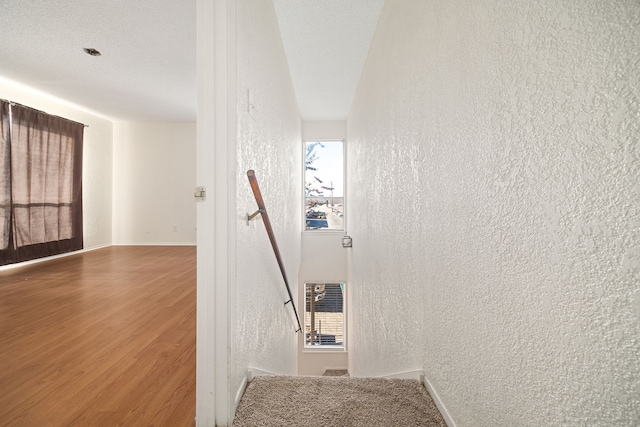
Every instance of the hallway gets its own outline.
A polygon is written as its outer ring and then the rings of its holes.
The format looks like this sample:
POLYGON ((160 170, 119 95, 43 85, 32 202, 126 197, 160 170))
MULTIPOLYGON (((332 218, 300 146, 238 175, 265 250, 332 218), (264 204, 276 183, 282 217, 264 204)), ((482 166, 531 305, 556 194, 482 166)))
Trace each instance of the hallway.
MULTIPOLYGON (((640 426, 640 1, 632 0, 202 0, 144 2, 6 1, 0 19, 8 37, 0 38, 0 98, 86 125, 83 146, 83 241, 104 263, 91 262, 93 252, 57 261, 74 267, 37 280, 24 269, 0 272, 1 335, 0 416, 19 423, 87 424, 84 413, 100 421, 189 424, 196 413, 198 427, 228 426, 252 371, 288 376, 347 368, 352 377, 385 377, 418 371, 449 427, 640 426), (307 352, 261 220, 245 220, 257 208, 244 173, 251 169, 258 175, 289 279, 302 300, 304 283, 344 283, 347 319, 342 339, 344 352, 307 352), (343 231, 305 231, 305 141, 344 140, 343 231), (142 245, 198 245, 171 255, 150 256, 142 245), (144 273, 167 266, 185 274, 144 273), (85 48, 101 48, 101 57, 86 55, 85 48), (121 249, 132 256, 109 261, 121 249), (99 281, 103 271, 116 288, 99 281), (329 76, 329 84, 306 77, 329 76), (197 289, 174 288, 184 282, 197 289)), ((5 190, 0 209, 7 225, 16 200, 5 190)), ((6 225, 0 231, 5 249, 11 243, 6 225)))
MULTIPOLYGON (((215 319, 199 316, 199 402, 198 421, 202 426, 228 423, 251 368, 292 376, 298 372, 299 341, 277 268, 259 221, 246 224, 244 213, 256 210, 243 172, 252 168, 259 178, 287 271, 301 283, 346 282, 348 370, 353 377, 383 376, 421 370, 448 414, 451 426, 632 425, 640 422, 637 386, 640 377, 639 242, 640 205, 639 74, 640 6, 637 1, 435 1, 407 0, 385 1, 346 115, 311 115, 302 106, 276 10, 286 1, 274 3, 221 1, 201 18, 199 42, 202 108, 198 113, 198 184, 214 190, 216 204, 199 203, 199 291, 199 312, 215 313, 215 319), (304 140, 325 139, 345 139, 345 232, 328 235, 323 243, 302 230, 304 140), (307 239, 335 256, 311 268, 314 253, 305 249, 307 239), (352 237, 351 248, 341 247, 342 234, 352 237), (215 369, 208 369, 207 360, 217 360, 215 369)), ((304 30, 312 25, 302 18, 295 22, 304 30)), ((330 34, 334 22, 324 22, 325 34, 330 34)), ((340 72, 341 62, 333 62, 331 69, 340 72)), ((312 56, 300 46, 303 59, 312 56)))

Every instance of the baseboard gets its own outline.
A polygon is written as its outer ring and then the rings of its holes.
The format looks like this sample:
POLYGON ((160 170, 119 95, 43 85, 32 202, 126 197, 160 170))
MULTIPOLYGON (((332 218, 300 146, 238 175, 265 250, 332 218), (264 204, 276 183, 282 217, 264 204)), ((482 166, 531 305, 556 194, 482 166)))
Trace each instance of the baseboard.
POLYGON ((83 249, 50 256, 27 261, 5 265, 0 267, 0 271, 7 270, 18 267, 22 267, 39 263, 53 260, 70 256, 88 252, 104 248, 111 246, 111 244, 106 244, 93 247, 83 249))
POLYGON ((416 370, 412 371, 408 371, 397 373, 384 375, 381 377, 385 378, 406 379, 414 379, 423 382, 424 374, 425 373, 421 370, 416 370))
POLYGON ((17 263, 0 266, 0 271, 7 270, 12 268, 21 267, 57 259, 101 249, 112 246, 197 246, 197 243, 128 243, 126 244, 105 244, 70 252, 66 252, 61 254, 55 255, 17 263))
POLYGON ((433 386, 425 376, 423 376, 423 383, 425 387, 431 396, 433 400, 444 419, 448 427, 457 427, 450 414, 441 400, 438 394, 433 386))
POLYGON ((236 393, 235 398, 233 412, 234 413, 238 406, 247 386, 255 377, 260 376, 276 376, 277 374, 255 368, 251 368, 247 370, 247 373, 244 378, 236 393))
POLYGON ((197 243, 187 242, 130 242, 126 243, 114 243, 113 246, 197 246, 197 243))
POLYGON ((248 379, 248 375, 246 375, 243 379, 243 380, 236 394, 235 399, 233 411, 234 414, 236 410, 245 391, 249 381, 248 379))
POLYGON ((247 382, 251 382, 255 377, 260 376, 277 376, 279 375, 268 371, 266 371, 256 368, 249 368, 247 372, 247 377, 246 375, 247 382))
POLYGON ((426 377, 423 370, 415 370, 413 371, 409 371, 381 376, 384 378, 413 379, 420 381, 424 386, 433 400, 442 416, 448 427, 457 427, 450 414, 447 410, 433 386, 426 377))
POLYGON ((81 252, 87 252, 95 250, 101 249, 112 246, 112 245, 110 242, 109 244, 105 244, 96 246, 93 246, 88 248, 84 248, 81 252))

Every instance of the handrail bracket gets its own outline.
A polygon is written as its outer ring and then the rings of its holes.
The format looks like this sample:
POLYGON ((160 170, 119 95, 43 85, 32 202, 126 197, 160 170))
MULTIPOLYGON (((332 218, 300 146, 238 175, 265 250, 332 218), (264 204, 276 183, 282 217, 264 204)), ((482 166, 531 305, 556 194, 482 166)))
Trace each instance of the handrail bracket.
POLYGON ((261 214, 265 212, 265 210, 261 209, 259 209, 252 214, 247 214, 247 222, 251 221, 253 219, 259 214, 261 214))

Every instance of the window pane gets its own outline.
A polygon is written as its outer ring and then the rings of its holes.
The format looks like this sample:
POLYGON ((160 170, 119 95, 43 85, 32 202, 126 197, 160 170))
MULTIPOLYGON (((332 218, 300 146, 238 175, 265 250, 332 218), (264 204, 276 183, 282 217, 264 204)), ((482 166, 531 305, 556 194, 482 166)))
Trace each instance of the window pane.
POLYGON ((343 154, 343 141, 306 141, 305 170, 305 230, 344 230, 344 193, 343 175, 344 171, 343 154))
POLYGON ((344 283, 305 283, 305 347, 324 346, 331 346, 344 347, 344 297, 345 287, 344 283))

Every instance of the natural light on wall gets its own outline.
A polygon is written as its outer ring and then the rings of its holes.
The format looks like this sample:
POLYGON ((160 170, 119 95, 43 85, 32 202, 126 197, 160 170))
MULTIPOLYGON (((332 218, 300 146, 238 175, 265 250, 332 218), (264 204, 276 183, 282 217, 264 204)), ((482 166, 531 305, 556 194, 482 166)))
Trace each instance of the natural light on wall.
POLYGON ((305 141, 305 230, 344 230, 344 146, 343 141, 305 141))

